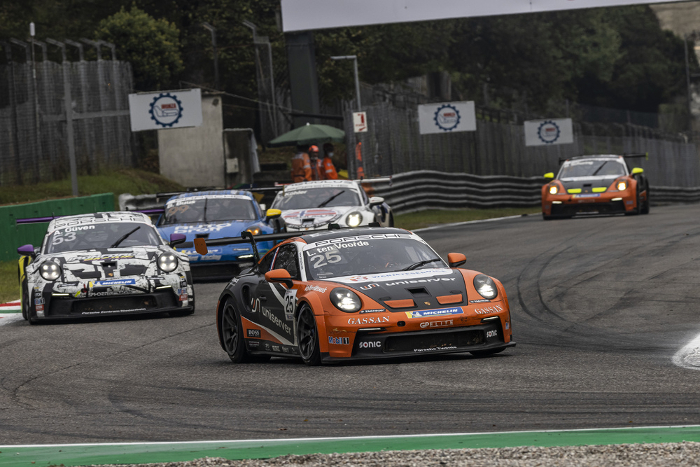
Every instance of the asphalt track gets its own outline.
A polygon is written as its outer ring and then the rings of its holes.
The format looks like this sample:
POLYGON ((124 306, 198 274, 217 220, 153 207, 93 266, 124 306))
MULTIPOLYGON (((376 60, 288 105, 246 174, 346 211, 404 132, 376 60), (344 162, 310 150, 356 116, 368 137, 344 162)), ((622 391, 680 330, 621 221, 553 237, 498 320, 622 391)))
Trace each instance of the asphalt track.
POLYGON ((18 320, 0 327, 0 445, 224 440, 490 432, 684 425, 700 425, 700 371, 674 364, 673 356, 700 333, 699 275, 700 243, 700 205, 656 207, 649 216, 596 217, 546 222, 535 216, 425 231, 421 234, 445 257, 450 252, 466 253, 468 267, 500 278, 509 294, 516 347, 486 359, 465 355, 310 368, 294 360, 276 359, 264 364, 232 365, 218 344, 213 317, 216 300, 223 284, 197 284, 197 313, 183 318, 114 319, 34 326, 18 320))

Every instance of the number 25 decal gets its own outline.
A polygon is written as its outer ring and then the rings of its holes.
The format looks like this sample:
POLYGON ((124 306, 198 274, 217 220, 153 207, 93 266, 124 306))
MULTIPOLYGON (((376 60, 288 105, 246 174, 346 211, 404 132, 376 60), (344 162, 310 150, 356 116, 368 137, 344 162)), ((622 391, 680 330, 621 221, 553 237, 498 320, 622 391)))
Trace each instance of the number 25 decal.
POLYGON ((296 293, 297 295, 297 289, 287 289, 284 298, 284 304, 285 318, 291 322, 294 318, 294 312, 296 308, 297 300, 296 293))

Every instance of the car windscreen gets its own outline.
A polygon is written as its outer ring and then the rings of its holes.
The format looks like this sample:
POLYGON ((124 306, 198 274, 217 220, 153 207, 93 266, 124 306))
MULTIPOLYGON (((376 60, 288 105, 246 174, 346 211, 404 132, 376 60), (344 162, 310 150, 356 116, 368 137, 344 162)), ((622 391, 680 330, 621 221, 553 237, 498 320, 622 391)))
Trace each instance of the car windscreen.
POLYGON ((311 279, 319 280, 352 275, 361 275, 429 268, 448 268, 442 260, 425 242, 409 234, 374 234, 340 238, 311 243, 304 248, 304 253, 307 271, 311 279))
POLYGON ((563 166, 558 177, 560 179, 566 179, 584 177, 614 177, 626 175, 626 170, 623 164, 616 160, 581 160, 567 161, 563 166))
POLYGON ((257 214, 252 199, 246 196, 234 196, 183 198, 169 201, 166 205, 164 215, 159 225, 165 225, 238 220, 256 220, 257 214))
POLYGON ((143 246, 155 246, 163 244, 163 240, 152 226, 143 223, 125 222, 114 222, 110 223, 99 223, 87 225, 71 226, 58 229, 51 233, 46 241, 46 253, 58 253, 62 252, 108 248, 143 246))
POLYGON ((316 188, 289 190, 279 193, 272 204, 272 208, 281 210, 302 209, 324 207, 349 206, 359 206, 362 204, 355 190, 348 187, 320 187, 316 188))

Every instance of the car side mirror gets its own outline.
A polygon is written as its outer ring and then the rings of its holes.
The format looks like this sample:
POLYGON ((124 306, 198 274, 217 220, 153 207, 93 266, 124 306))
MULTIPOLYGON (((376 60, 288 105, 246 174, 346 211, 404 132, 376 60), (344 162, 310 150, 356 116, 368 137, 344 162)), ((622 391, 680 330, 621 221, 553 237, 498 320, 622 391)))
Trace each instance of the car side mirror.
POLYGON ((549 172, 549 173, 544 174, 544 178, 547 179, 552 179, 554 178, 554 174, 553 172, 549 172))
POLYGON ((275 219, 280 217, 282 213, 281 210, 277 209, 268 209, 266 212, 266 216, 267 220, 275 219))
POLYGON ((282 283, 289 288, 293 287, 293 282, 290 275, 288 271, 284 269, 275 269, 265 273, 265 279, 269 282, 278 282, 282 283))
POLYGON ((19 255, 24 256, 30 256, 31 258, 35 258, 36 254, 33 245, 29 244, 28 244, 16 248, 19 255))
POLYGON ((174 248, 175 246, 185 242, 186 240, 186 235, 178 233, 170 234, 170 238, 169 245, 174 248))
POLYGON ((644 169, 642 168, 635 167, 632 171, 632 175, 640 174, 644 173, 644 169))
POLYGON ((203 238, 195 238, 194 240, 194 244, 196 252, 203 256, 207 254, 208 254, 208 249, 206 244, 206 240, 203 238))
POLYGON ((460 253, 449 253, 448 256, 448 262, 450 267, 452 268, 456 268, 466 263, 466 257, 464 254, 460 253))
POLYGON ((369 205, 371 206, 375 206, 380 205, 385 202, 385 199, 382 197, 374 196, 376 197, 370 197, 369 200, 369 205))

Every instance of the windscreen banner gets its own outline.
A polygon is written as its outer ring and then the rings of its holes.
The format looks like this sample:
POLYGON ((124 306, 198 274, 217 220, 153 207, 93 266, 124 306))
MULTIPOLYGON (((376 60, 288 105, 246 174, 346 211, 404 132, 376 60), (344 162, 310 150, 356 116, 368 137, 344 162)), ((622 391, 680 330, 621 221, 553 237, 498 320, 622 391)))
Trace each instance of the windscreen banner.
POLYGON ((171 128, 194 127, 202 125, 202 106, 200 89, 192 89, 188 90, 167 91, 152 93, 143 93, 129 94, 129 107, 132 132, 148 130, 158 130, 171 128))
POLYGON ((283 31, 287 32, 368 25, 422 21, 499 15, 532 13, 565 10, 642 4, 681 3, 676 0, 517 0, 492 0, 488 1, 470 0, 289 0, 281 0, 283 31))
POLYGON ((566 118, 564 119, 553 119, 526 121, 524 123, 525 141, 527 146, 545 146, 563 144, 572 144, 574 141, 572 119, 566 118))
POLYGON ((433 104, 419 105, 418 110, 420 134, 449 133, 469 131, 476 131, 476 123, 475 106, 473 101, 464 101, 460 102, 453 102, 433 104))

